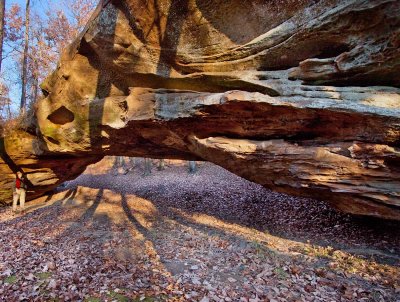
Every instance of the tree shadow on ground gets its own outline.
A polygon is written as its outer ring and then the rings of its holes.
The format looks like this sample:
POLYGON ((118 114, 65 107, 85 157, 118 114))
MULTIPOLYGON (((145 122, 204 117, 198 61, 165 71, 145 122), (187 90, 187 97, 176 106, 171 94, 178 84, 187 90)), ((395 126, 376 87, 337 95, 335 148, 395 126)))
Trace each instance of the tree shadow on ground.
MULTIPOLYGON (((331 246, 335 249, 348 250, 351 254, 363 257, 376 255, 378 261, 398 260, 400 252, 400 223, 398 222, 356 217, 336 212, 325 204, 316 201, 304 199, 300 210, 297 204, 291 204, 290 197, 264 190, 266 195, 272 195, 274 199, 289 198, 289 201, 283 204, 283 209, 277 210, 273 200, 264 199, 252 191, 242 192, 227 192, 225 197, 227 205, 224 209, 219 208, 210 201, 221 199, 219 189, 216 195, 214 188, 208 188, 200 193, 190 191, 175 184, 168 184, 167 177, 164 184, 153 185, 149 181, 149 186, 133 187, 128 185, 124 186, 115 186, 106 176, 82 175, 79 179, 79 184, 87 187, 108 189, 123 195, 135 195, 150 200, 159 211, 168 216, 175 215, 170 209, 179 209, 192 214, 208 215, 228 223, 236 224, 290 240, 321 246, 331 246), (173 192, 165 189, 168 187, 177 187, 173 192), (241 198, 241 202, 235 202, 236 198, 241 198)), ((217 182, 214 186, 220 186, 217 182)), ((282 207, 282 203, 276 206, 282 207)))
MULTIPOLYGON (((190 202, 181 207, 178 198, 188 197, 184 191, 178 191, 172 195, 177 200, 172 200, 165 192, 170 185, 166 184, 155 193, 153 188, 132 189, 128 186, 112 185, 105 176, 82 175, 78 180, 81 186, 77 188, 72 186, 64 193, 65 198, 45 208, 37 210, 38 214, 35 229, 42 225, 46 230, 42 233, 45 241, 50 239, 50 246, 81 246, 75 250, 70 248, 66 256, 80 263, 83 251, 87 253, 96 249, 95 265, 88 268, 90 274, 115 272, 119 270, 118 265, 136 269, 138 265, 137 261, 140 253, 148 260, 148 272, 138 269, 136 275, 142 280, 145 274, 151 276, 164 275, 167 279, 169 274, 175 276, 180 275, 202 257, 206 257, 205 268, 206 274, 211 274, 213 262, 220 254, 237 262, 235 250, 244 255, 248 252, 255 255, 261 262, 270 263, 278 270, 289 263, 295 265, 307 262, 307 269, 328 266, 329 259, 316 255, 307 259, 304 255, 285 253, 271 245, 268 236, 250 227, 234 222, 236 218, 232 213, 220 220, 217 215, 212 215, 213 209, 196 206, 190 202), (195 243, 191 246, 191 241, 204 242, 196 237, 210 238, 212 242, 223 243, 234 247, 233 251, 227 252, 224 246, 212 248, 215 253, 210 257, 210 246, 198 248, 195 243), (60 208, 64 211, 60 220, 55 220, 55 225, 59 224, 67 226, 53 236, 52 227, 48 225, 52 215, 57 215, 60 208), (65 214, 75 209, 81 214, 68 218, 65 214), (155 211, 140 211, 144 202, 155 211), (245 233, 233 231, 236 226, 252 234, 252 238, 245 233), (212 221, 197 220, 195 215, 204 215, 212 221), (177 270, 176 265, 183 265, 186 261, 189 265, 177 270), (80 205, 72 203, 71 198, 82 201, 80 205), (117 223, 113 216, 126 217, 117 223), (119 243, 118 239, 125 237, 129 238, 119 243), (183 258, 174 256, 179 253, 183 258), (219 222, 214 225, 213 219, 219 222), (187 234, 186 230, 194 230, 187 234), (91 181, 85 185, 85 180, 91 181), (131 233, 126 231, 133 228, 131 233), (124 253, 122 259, 120 253, 124 253)), ((359 274, 353 274, 350 279, 359 284, 370 283, 359 274)), ((216 275, 219 282, 224 282, 227 276, 218 271, 216 275)), ((228 271, 237 275, 232 276, 240 280, 241 272, 234 271, 235 264, 228 271)), ((27 215, 13 222, 18 223, 25 219, 33 221, 27 215)), ((339 272, 334 271, 338 280, 342 278, 339 272)), ((54 262, 60 261, 57 255, 53 255, 54 262)), ((197 204, 204 202, 199 198, 197 204)), ((28 215, 35 215, 34 211, 28 215)))
MULTIPOLYGON (((143 213, 137 211, 135 205, 130 203, 130 198, 137 199, 138 195, 130 195, 112 190, 116 194, 120 195, 121 206, 126 217, 135 229, 143 235, 143 242, 150 242, 152 248, 159 257, 165 271, 173 275, 183 273, 182 271, 177 273, 171 265, 171 257, 163 249, 163 244, 168 242, 171 238, 159 238, 159 233, 167 232, 171 237, 171 233, 165 229, 169 223, 178 224, 184 228, 190 228, 196 231, 196 235, 200 233, 206 236, 215 236, 223 241, 227 241, 229 245, 235 245, 239 249, 253 251, 258 250, 260 257, 266 261, 272 261, 279 267, 288 263, 299 264, 305 261, 314 268, 327 266, 330 260, 326 256, 314 255, 312 260, 301 255, 294 255, 269 248, 267 239, 264 243, 262 238, 251 240, 245 236, 239 233, 233 232, 229 228, 224 228, 224 226, 215 226, 211 224, 205 224, 192 219, 190 215, 186 215, 186 211, 170 206, 166 206, 159 202, 148 200, 155 207, 158 214, 154 216, 151 212, 144 216, 144 221, 152 221, 155 223, 150 227, 145 226, 142 221, 138 219, 138 215, 143 217, 143 213)), ((185 253, 186 247, 182 245, 182 238, 180 243, 174 247, 176 253, 185 253)), ((356 273, 350 277, 356 282, 365 283, 366 279, 356 273)), ((190 263, 190 256, 184 260, 190 263)), ((213 265, 211 260, 210 263, 206 263, 207 266, 213 265)), ((99 190, 105 190, 110 189, 101 187, 99 190)), ((180 227, 175 231, 182 232, 180 227)), ((234 276, 240 279, 239 275, 234 276)), ((192 240, 189 237, 188 241, 192 240)), ((221 247, 222 251, 225 248, 221 247)))

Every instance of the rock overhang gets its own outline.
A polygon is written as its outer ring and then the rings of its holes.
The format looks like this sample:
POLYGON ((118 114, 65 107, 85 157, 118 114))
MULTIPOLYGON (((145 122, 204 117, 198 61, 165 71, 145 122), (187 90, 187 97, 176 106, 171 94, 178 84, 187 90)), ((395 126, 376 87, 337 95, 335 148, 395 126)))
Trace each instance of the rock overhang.
MULTIPOLYGON (((82 169, 72 169, 63 175, 53 172, 55 163, 46 162, 46 156, 63 165, 63 158, 80 163, 81 167, 106 155, 120 155, 209 160, 239 175, 272 189, 292 194, 326 199, 339 209, 350 213, 400 219, 400 175, 399 171, 400 123, 400 85, 398 78, 400 51, 395 47, 400 21, 400 3, 391 0, 359 1, 259 1, 253 0, 245 5, 239 0, 228 5, 223 1, 170 0, 159 6, 139 0, 102 1, 85 30, 64 53, 56 70, 42 86, 46 96, 37 106, 38 137, 33 138, 37 150, 14 159, 16 166, 28 171, 37 195, 80 173, 82 169), (34 153, 35 167, 47 166, 50 185, 40 185, 43 176, 25 162, 24 156, 32 157, 34 153)), ((11 147, 5 150, 11 157, 15 156, 11 147)))

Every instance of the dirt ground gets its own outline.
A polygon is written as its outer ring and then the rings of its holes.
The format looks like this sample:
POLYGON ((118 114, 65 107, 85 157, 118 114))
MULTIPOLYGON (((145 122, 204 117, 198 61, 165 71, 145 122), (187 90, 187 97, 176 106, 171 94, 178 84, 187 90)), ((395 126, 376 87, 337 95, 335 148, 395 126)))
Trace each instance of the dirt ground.
POLYGON ((151 176, 143 176, 141 160, 133 161, 131 171, 113 168, 110 161, 88 169, 86 173, 50 195, 28 203, 28 214, 14 216, 9 209, 0 208, 0 301, 248 301, 400 301, 400 222, 356 217, 336 212, 323 202, 275 193, 240 178, 210 163, 201 163, 196 174, 188 174, 185 163, 167 162, 165 170, 159 171, 154 167, 151 176))

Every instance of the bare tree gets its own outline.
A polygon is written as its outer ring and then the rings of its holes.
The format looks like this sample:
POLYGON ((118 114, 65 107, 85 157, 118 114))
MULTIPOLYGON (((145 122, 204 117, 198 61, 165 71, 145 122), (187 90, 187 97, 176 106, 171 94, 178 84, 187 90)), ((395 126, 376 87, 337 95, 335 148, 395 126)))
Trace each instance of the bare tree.
POLYGON ((20 112, 24 112, 26 108, 26 94, 28 70, 28 60, 29 40, 30 18, 30 0, 26 0, 25 19, 25 25, 24 46, 23 56, 22 73, 22 79, 21 77, 22 82, 21 84, 22 86, 21 95, 20 112))
POLYGON ((151 172, 152 162, 150 158, 144 158, 144 171, 143 176, 147 176, 151 175, 151 172))
MULTIPOLYGON (((3 57, 3 47, 4 35, 5 31, 4 30, 5 10, 5 0, 0 0, 0 75, 1 73, 1 69, 3 57)), ((4 92, 3 85, 2 85, 0 93, 0 110, 2 110, 3 111, 6 106, 7 101, 8 103, 8 98, 6 98, 6 94, 4 92)), ((2 116, 0 116, 1 120, 2 116)), ((8 107, 9 109, 9 104, 8 107)))
POLYGON ((1 69, 3 57, 3 49, 4 33, 4 29, 5 11, 5 0, 0 0, 0 71, 1 73, 1 69))

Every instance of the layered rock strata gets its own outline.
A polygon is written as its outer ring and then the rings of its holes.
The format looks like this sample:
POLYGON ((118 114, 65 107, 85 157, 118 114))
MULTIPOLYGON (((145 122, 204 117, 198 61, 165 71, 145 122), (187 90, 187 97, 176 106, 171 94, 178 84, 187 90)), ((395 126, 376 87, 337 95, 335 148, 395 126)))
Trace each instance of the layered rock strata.
POLYGON ((400 219, 400 23, 400 2, 393 0, 335 0, 307 1, 297 0, 271 1, 173 0, 159 1, 126 0, 102 2, 79 38, 63 53, 57 68, 41 86, 45 97, 37 105, 35 130, 13 132, 2 139, 0 168, 1 200, 9 200, 13 169, 21 169, 28 173, 33 198, 80 174, 88 164, 100 160, 104 155, 139 156, 211 161, 245 178, 277 191, 327 200, 335 207, 350 213, 394 219, 400 219))

